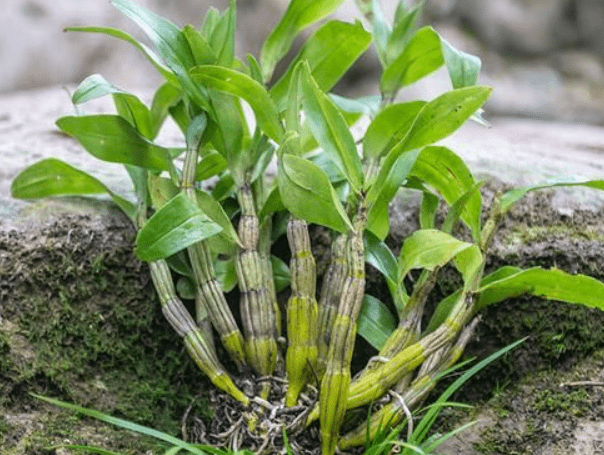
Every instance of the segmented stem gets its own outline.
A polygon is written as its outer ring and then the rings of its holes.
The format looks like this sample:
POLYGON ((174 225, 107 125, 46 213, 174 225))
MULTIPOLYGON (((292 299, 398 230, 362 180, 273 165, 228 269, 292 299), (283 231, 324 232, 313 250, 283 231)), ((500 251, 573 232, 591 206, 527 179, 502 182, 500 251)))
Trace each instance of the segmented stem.
POLYGON ((396 427, 401 421, 407 417, 404 407, 411 410, 417 407, 430 391, 434 389, 438 381, 438 377, 457 362, 461 356, 478 322, 477 317, 460 334, 454 345, 445 346, 430 356, 422 365, 415 380, 409 386, 398 384, 395 389, 395 398, 390 402, 377 411, 372 413, 369 426, 365 422, 341 438, 338 445, 341 450, 346 450, 366 443, 368 436, 371 441, 378 431, 382 430, 386 427, 396 427))
POLYGON ((227 393, 247 407, 250 399, 241 391, 234 384, 224 368, 218 360, 212 345, 203 332, 197 325, 176 294, 173 281, 167 263, 163 260, 158 260, 149 263, 152 280, 161 303, 163 313, 170 324, 180 337, 184 338, 184 342, 187 350, 200 369, 207 375, 214 385, 227 393))
MULTIPOLYGON (((246 359, 243 344, 243 337, 236 323, 233 315, 227 303, 219 283, 215 275, 212 256, 205 241, 201 241, 187 248, 192 267, 195 283, 198 290, 197 294, 200 304, 204 306, 214 327, 218 333, 222 342, 239 369, 243 368, 246 363, 246 359)), ((198 150, 194 148, 188 148, 186 153, 181 184, 182 188, 192 202, 197 203, 194 185, 198 150)))
POLYGON ((292 218, 288 221, 287 236, 291 252, 290 270, 291 274, 291 294, 287 306, 287 332, 289 345, 286 356, 286 368, 288 376, 288 388, 286 398, 286 406, 294 406, 300 393, 311 377, 316 369, 317 359, 317 325, 318 311, 315 297, 316 287, 316 269, 315 260, 312 254, 309 234, 306 222, 299 219, 292 218))
POLYGON ((326 370, 321 383, 319 402, 320 423, 322 440, 322 454, 331 455, 335 453, 340 430, 347 408, 347 398, 351 380, 350 367, 356 334, 356 323, 363 299, 365 287, 365 254, 363 238, 363 233, 366 222, 366 212, 364 206, 361 202, 354 224, 354 231, 349 232, 347 240, 346 251, 347 273, 332 331, 327 358, 326 370))
MULTIPOLYGON (((246 344, 247 357, 250 364, 255 371, 262 375, 271 375, 275 368, 277 360, 277 328, 276 313, 277 303, 273 287, 266 285, 273 279, 259 250, 259 241, 260 237, 259 224, 252 192, 249 185, 243 185, 238 192, 238 196, 241 209, 241 215, 239 223, 239 235, 242 245, 237 252, 236 265, 239 287, 241 294, 241 311, 246 344)), ((268 394, 268 389, 264 389, 263 394, 268 394)))
POLYGON ((331 337, 331 333, 344 285, 348 272, 346 260, 346 248, 347 236, 343 234, 339 234, 334 240, 332 244, 330 262, 323 279, 318 307, 318 336, 317 341, 318 353, 317 374, 320 380, 323 376, 327 367, 327 356, 331 337))

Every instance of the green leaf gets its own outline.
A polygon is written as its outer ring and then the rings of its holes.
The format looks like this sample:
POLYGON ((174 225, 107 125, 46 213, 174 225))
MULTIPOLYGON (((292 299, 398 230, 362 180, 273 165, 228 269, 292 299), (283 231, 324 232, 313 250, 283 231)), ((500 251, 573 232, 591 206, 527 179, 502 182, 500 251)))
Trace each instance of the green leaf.
POLYGON ((406 239, 400 252, 398 260, 399 268, 399 283, 411 269, 420 268, 424 268, 430 270, 443 266, 465 250, 475 246, 475 245, 457 239, 441 231, 440 230, 417 230, 406 239))
POLYGON ((58 119, 56 123, 59 128, 73 137, 90 153, 101 160, 133 165, 159 171, 168 170, 169 151, 149 141, 142 136, 122 117, 113 115, 92 115, 88 116, 69 116, 58 119))
POLYGON ((148 173, 148 189, 152 205, 155 210, 159 210, 177 195, 181 190, 170 180, 156 175, 152 173, 148 173))
POLYGON ((443 63, 443 59, 440 38, 437 32, 429 26, 418 30, 401 55, 392 62, 384 71, 380 80, 380 89, 382 93, 391 93, 395 92, 400 88, 411 84, 431 73, 438 69, 443 63))
POLYGON ((152 140, 154 133, 150 111, 144 103, 134 95, 123 93, 114 93, 113 97, 117 112, 120 116, 128 121, 141 135, 147 139, 152 140))
POLYGON ((372 232, 379 238, 384 240, 388 234, 390 227, 389 215, 388 208, 390 203, 396 195, 402 184, 408 176, 419 154, 419 150, 415 151, 409 152, 402 155, 395 159, 392 165, 387 158, 386 163, 382 166, 378 177, 374 184, 371 186, 367 196, 367 200, 369 205, 367 226, 366 229, 372 232), (382 174, 384 170, 389 171, 383 177, 382 174))
POLYGON ((134 221, 136 217, 136 207, 130 202, 111 191, 100 181, 88 174, 60 160, 53 158, 49 158, 37 162, 22 171, 16 176, 11 185, 11 197, 22 199, 33 199, 54 196, 101 194, 108 194, 119 208, 123 210, 130 219, 134 221))
POLYGON ((238 281, 237 277, 235 261, 234 257, 231 257, 226 260, 218 260, 214 262, 214 267, 216 276, 221 286, 222 291, 226 293, 232 291, 236 286, 238 281))
POLYGON ((216 64, 217 60, 217 57, 214 51, 202 33, 190 25, 185 25, 182 31, 190 47, 195 65, 205 65, 216 64))
POLYGON ((479 289, 480 295, 477 305, 478 311, 488 306, 506 299, 527 294, 551 300, 583 305, 592 308, 604 310, 604 283, 591 277, 583 275, 572 275, 557 269, 543 269, 538 266, 503 278, 499 280, 490 282, 479 289))
POLYGON ((372 33, 378 57, 383 68, 387 66, 387 45, 389 36, 391 32, 390 27, 385 18, 378 1, 374 0, 371 2, 372 24, 372 33))
POLYGON ((405 138, 412 127, 419 112, 427 103, 423 101, 415 101, 411 102, 392 104, 383 109, 373 120, 366 131, 363 141, 363 153, 365 157, 378 158, 386 155, 394 146, 405 138))
POLYGON ((107 188, 103 183, 86 173, 77 169, 66 163, 57 159, 49 158, 37 162, 22 171, 16 176, 11 185, 11 193, 13 197, 21 199, 32 199, 53 196, 107 193, 107 188))
POLYGON ((190 72, 191 77, 195 80, 217 90, 231 94, 243 99, 250 105, 254 112, 258 123, 265 133, 277 142, 281 141, 284 133, 277 110, 273 102, 265 88, 249 76, 230 69, 217 66, 207 65, 193 68, 190 72))
POLYGON ((355 141, 338 109, 328 96, 321 91, 310 74, 307 66, 301 81, 302 92, 304 96, 304 106, 307 116, 307 120, 313 134, 327 156, 338 165, 340 169, 346 176, 354 190, 360 189, 363 183, 363 172, 355 141))
POLYGON ((289 5, 285 13, 276 26, 269 35, 263 45, 261 50, 260 61, 264 81, 270 80, 276 65, 288 52, 295 38, 302 30, 332 13, 344 0, 292 0, 289 5))
MULTIPOLYGON (((444 232, 451 233, 468 205, 475 197, 482 198, 479 190, 485 182, 483 181, 478 181, 468 191, 458 198, 458 200, 451 206, 441 227, 444 232)), ((477 230, 472 232, 475 236, 474 240, 477 241, 480 237, 480 232, 478 228, 477 230)), ((476 226, 480 229, 480 223, 476 226)))
POLYGON ((82 81, 72 95, 71 99, 74 104, 81 104, 90 100, 99 98, 108 94, 119 93, 125 93, 125 92, 107 81, 104 77, 99 74, 93 74, 82 81))
POLYGON ((273 272, 273 277, 276 291, 278 292, 285 289, 290 285, 291 279, 291 274, 287 263, 282 260, 275 255, 271 255, 271 264, 273 272))
POLYGON ((579 180, 575 178, 557 178, 547 180, 539 184, 535 185, 517 188, 507 192, 500 198, 501 208, 503 212, 508 210, 517 202, 524 197, 527 193, 532 191, 557 187, 566 187, 581 186, 600 190, 604 190, 604 180, 579 180))
POLYGON ((406 136, 395 148, 392 152, 397 154, 407 150, 411 150, 429 145, 448 136, 458 129, 473 113, 485 103, 492 91, 490 87, 474 86, 447 92, 426 104, 419 112, 413 125, 406 136))
POLYGON ((174 84, 178 85, 178 80, 175 76, 163 63, 158 55, 144 44, 139 42, 127 33, 120 30, 108 27, 86 26, 88 27, 67 27, 63 30, 69 31, 104 34, 122 40, 131 44, 145 55, 145 56, 153 65, 162 76, 168 81, 174 84))
MULTIPOLYGON (((433 229, 436 227, 435 218, 439 203, 438 197, 428 191, 422 191, 422 202, 420 210, 420 229, 433 229)), ((450 233, 450 232, 443 229, 444 232, 450 233)))
POLYGON ((455 89, 471 86, 477 83, 479 74, 481 67, 481 60, 477 57, 455 49, 451 44, 441 37, 443 55, 454 90, 455 89))
POLYGON ((365 232, 365 246, 366 262, 376 268, 387 280, 390 283, 396 284, 398 280, 398 265, 397 260, 392 252, 385 242, 378 238, 370 232, 365 232))
POLYGON ((446 137, 460 127, 467 119, 474 112, 484 103, 490 94, 491 89, 486 87, 469 87, 448 92, 425 104, 418 114, 413 124, 404 138, 393 147, 387 155, 376 178, 369 182, 368 186, 367 202, 375 203, 380 194, 382 183, 387 179, 398 159, 403 153, 423 147, 446 137))
POLYGON ((358 320, 357 326, 358 334, 371 344, 378 351, 384 346, 389 336, 395 329, 397 325, 396 319, 386 305, 376 298, 366 294, 364 297, 358 320))
MULTIPOLYGON (((459 156, 446 147, 428 146, 421 151, 410 174, 419 179, 440 193, 447 203, 451 206, 461 197, 473 188, 475 180, 465 163, 459 156)), ((476 191, 470 194, 461 215, 462 220, 468 225, 475 240, 479 238, 480 232, 480 222, 482 202, 480 193, 476 191)))
POLYGON ((176 73, 185 71, 194 65, 194 59, 186 37, 175 24, 161 17, 129 0, 111 0, 112 4, 126 16, 132 20, 144 31, 156 48, 160 55, 166 62, 169 67, 176 73))
POLYGON ((327 22, 312 35, 307 40, 284 74, 271 89, 270 93, 280 111, 284 111, 288 103, 287 94, 294 68, 300 62, 306 61, 310 68, 311 74, 321 90, 325 92, 329 91, 341 78, 352 65, 369 46, 372 36, 358 23, 352 24, 335 20, 327 22))
POLYGON ((400 56, 403 52, 411 39, 414 28, 420 16, 425 1, 420 1, 411 11, 405 11, 402 7, 402 2, 400 3, 395 15, 392 31, 388 37, 386 59, 387 63, 390 64, 400 56))
MULTIPOLYGON (((279 171, 277 175, 280 194, 285 207, 297 217, 312 223, 320 224, 341 232, 345 232, 352 228, 351 223, 338 198, 326 174, 314 163, 290 154, 283 153, 278 163, 279 171)), ((288 146, 286 142, 282 148, 284 149, 288 146)))
POLYGON ((239 244, 240 242, 236 231, 230 219, 219 202, 206 192, 201 190, 196 190, 197 203, 202 212, 211 220, 220 226, 222 229, 218 236, 223 238, 232 244, 239 244))
POLYGON ((206 455, 203 451, 188 443, 170 435, 132 422, 110 416, 106 414, 57 400, 52 398, 31 394, 36 398, 56 406, 86 415, 93 418, 127 430, 141 434, 166 442, 172 445, 180 447, 195 455, 206 455))
POLYGON ((152 216, 145 224, 139 232, 136 239, 136 253, 141 260, 151 261, 167 257, 193 244, 219 233, 222 229, 219 225, 211 220, 194 204, 190 201, 186 194, 182 193, 176 196, 152 216))
POLYGON ((196 181, 202 181, 219 174, 226 170, 228 166, 226 159, 217 151, 212 150, 202 155, 202 156, 196 168, 196 181))
POLYGON ((353 99, 347 98, 331 93, 328 95, 331 99, 338 107, 342 111, 351 114, 364 114, 373 117, 377 115, 380 110, 381 100, 381 95, 375 95, 353 99))
POLYGON ((229 7, 216 23, 208 40, 217 57, 217 64, 221 66, 230 67, 234 58, 234 48, 236 25, 236 4, 234 0, 230 0, 229 7))

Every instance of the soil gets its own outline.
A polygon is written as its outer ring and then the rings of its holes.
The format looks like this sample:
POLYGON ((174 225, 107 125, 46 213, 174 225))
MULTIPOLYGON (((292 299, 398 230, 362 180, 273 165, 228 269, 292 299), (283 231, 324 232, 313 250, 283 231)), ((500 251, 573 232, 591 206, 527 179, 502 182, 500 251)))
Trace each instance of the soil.
MULTIPOLYGON (((174 434, 202 441, 202 427, 217 426, 217 408, 227 410, 224 400, 206 392, 212 389, 188 358, 178 337, 169 329, 162 316, 146 268, 132 254, 134 232, 128 221, 106 201, 66 200, 44 203, 31 212, 38 215, 0 228, 0 405, 4 411, 0 420, 0 445, 3 454, 66 454, 65 449, 50 449, 53 445, 71 443, 96 445, 126 453, 156 453, 158 446, 154 442, 51 407, 33 398, 30 393, 50 396, 115 415, 174 434)), ((478 405, 472 415, 448 412, 439 424, 442 429, 476 416, 483 422, 442 448, 441 453, 556 454, 574 447, 576 453, 598 453, 604 429, 598 422, 604 412, 601 385, 575 385, 579 381, 602 382, 604 351, 604 312, 526 297, 512 300, 487 309, 473 343, 467 348, 467 355, 481 358, 526 335, 529 339, 500 362, 479 373, 454 399, 478 405)), ((501 265, 557 267, 572 273, 584 273, 604 280, 600 259, 604 254, 602 212, 576 210, 568 217, 552 206, 553 193, 533 193, 511 211, 495 241, 489 271, 501 265)), ((394 227, 389 243, 396 244, 416 224, 412 205, 393 207, 394 227)), ((434 298, 447 294, 456 284, 456 276, 445 273, 434 298)), ((292 442, 306 448, 299 453, 311 453, 318 436, 311 432, 292 442)), ((360 343, 355 361, 362 362, 375 352, 360 343)), ((491 182, 484 191, 486 199, 503 185, 491 182)), ((326 235, 316 231, 317 252, 327 250, 320 244, 326 235)), ((377 289, 377 278, 370 276, 370 285, 377 289)))

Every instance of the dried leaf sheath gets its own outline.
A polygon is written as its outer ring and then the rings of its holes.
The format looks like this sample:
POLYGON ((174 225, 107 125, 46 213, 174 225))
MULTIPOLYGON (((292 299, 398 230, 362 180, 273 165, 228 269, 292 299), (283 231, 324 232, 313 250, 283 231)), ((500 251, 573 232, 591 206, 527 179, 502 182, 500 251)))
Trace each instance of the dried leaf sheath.
POLYGON ((262 375, 269 375, 273 373, 276 365, 278 352, 276 339, 278 326, 276 319, 275 308, 277 307, 276 296, 271 293, 272 288, 267 285, 268 281, 273 279, 259 250, 259 242, 260 236, 258 219, 251 189, 247 184, 240 188, 238 195, 241 208, 241 215, 239 223, 239 235, 242 245, 238 251, 236 261, 236 268, 241 296, 241 302, 240 306, 245 337, 248 362, 256 372, 262 375))
POLYGON ((317 364, 317 303, 315 298, 316 284, 316 267, 314 258, 312 254, 309 235, 306 222, 302 220, 293 218, 288 221, 287 235, 291 253, 290 269, 291 273, 291 294, 287 306, 287 332, 289 344, 286 356, 286 366, 289 383, 286 398, 286 406, 295 406, 299 394, 312 376, 317 364))
POLYGON ((320 422, 322 441, 322 454, 327 455, 335 453, 340 428, 346 412, 349 387, 351 379, 350 368, 356 334, 356 323, 363 299, 365 287, 365 254, 363 238, 363 232, 366 221, 366 213, 362 207, 358 212, 355 222, 355 231, 349 233, 346 246, 347 275, 345 280, 332 331, 327 360, 326 371, 321 383, 319 406, 320 422))
POLYGON ((152 280, 161 302, 163 314, 177 333, 184 338, 184 342, 188 352, 202 371, 207 375, 214 385, 226 392, 246 406, 250 403, 247 396, 237 388, 218 360, 215 351, 184 306, 176 294, 168 265, 164 260, 149 262, 152 280))

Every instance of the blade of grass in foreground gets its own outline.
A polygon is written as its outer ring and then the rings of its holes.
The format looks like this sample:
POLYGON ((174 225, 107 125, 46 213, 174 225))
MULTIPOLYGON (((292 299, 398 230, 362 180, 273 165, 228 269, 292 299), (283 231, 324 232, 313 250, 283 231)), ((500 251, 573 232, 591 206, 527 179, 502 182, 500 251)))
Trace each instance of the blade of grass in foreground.
POLYGON ((196 455, 207 455, 207 453, 192 445, 185 442, 180 439, 160 431, 125 420, 110 416, 101 412, 89 409, 68 403, 55 399, 34 394, 30 394, 36 398, 62 408, 83 414, 101 421, 132 431, 164 441, 196 455))

